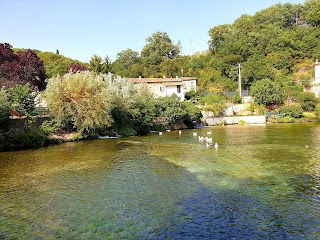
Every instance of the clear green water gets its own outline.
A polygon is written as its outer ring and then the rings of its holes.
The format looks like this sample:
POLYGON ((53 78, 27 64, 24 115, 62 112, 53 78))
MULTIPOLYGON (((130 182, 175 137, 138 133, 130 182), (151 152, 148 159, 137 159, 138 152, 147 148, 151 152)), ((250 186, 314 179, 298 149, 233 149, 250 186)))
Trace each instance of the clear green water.
POLYGON ((180 137, 177 131, 166 132, 161 136, 155 134, 147 136, 118 139, 112 139, 67 143, 42 149, 0 153, 0 239, 320 239, 320 124, 273 124, 271 125, 234 126, 218 127, 183 131, 180 137), (213 142, 219 142, 219 148, 208 147, 193 136, 193 132, 197 132, 199 136, 206 136, 211 129, 213 142))

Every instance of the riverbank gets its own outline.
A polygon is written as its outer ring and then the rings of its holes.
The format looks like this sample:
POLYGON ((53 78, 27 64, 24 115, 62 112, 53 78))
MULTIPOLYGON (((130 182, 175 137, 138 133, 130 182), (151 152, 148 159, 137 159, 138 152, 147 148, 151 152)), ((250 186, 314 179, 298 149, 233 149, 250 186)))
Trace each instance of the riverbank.
POLYGON ((111 239, 186 239, 193 237, 201 240, 206 236, 212 239, 232 239, 236 236, 240 239, 277 239, 281 238, 294 239, 318 239, 320 215, 316 214, 320 208, 318 172, 320 168, 319 157, 320 150, 319 139, 320 130, 319 124, 299 124, 233 125, 225 127, 214 127, 182 131, 180 136, 177 131, 164 132, 162 136, 151 134, 146 136, 104 140, 72 142, 35 150, 0 153, 0 200, 1 204, 0 239, 111 239), (194 136, 194 131, 199 136, 208 136, 219 144, 219 149, 207 145, 194 136), (212 130, 212 135, 206 134, 212 130))
MULTIPOLYGON (((13 131, 0 135, 0 151, 16 151, 24 149, 40 148, 65 142, 72 142, 76 141, 97 139, 99 136, 93 136, 84 138, 82 135, 77 132, 71 132, 63 131, 55 132, 49 135, 43 132, 40 128, 34 127, 23 129, 23 124, 26 120, 15 121, 15 126, 21 126, 13 131)), ((290 117, 268 117, 264 115, 254 116, 240 116, 218 117, 209 117, 205 115, 203 118, 203 123, 199 128, 206 126, 211 127, 215 126, 234 125, 255 124, 278 123, 289 123, 316 122, 319 120, 314 117, 308 116, 304 118, 297 119, 290 117)), ((102 135, 106 137, 114 137, 118 134, 111 130, 102 135)), ((172 130, 176 130, 183 125, 172 126, 172 130)))
POLYGON ((262 115, 258 116, 242 116, 222 117, 209 117, 205 118, 205 120, 209 126, 213 126, 225 124, 227 125, 240 124, 266 124, 267 120, 265 115, 262 115))

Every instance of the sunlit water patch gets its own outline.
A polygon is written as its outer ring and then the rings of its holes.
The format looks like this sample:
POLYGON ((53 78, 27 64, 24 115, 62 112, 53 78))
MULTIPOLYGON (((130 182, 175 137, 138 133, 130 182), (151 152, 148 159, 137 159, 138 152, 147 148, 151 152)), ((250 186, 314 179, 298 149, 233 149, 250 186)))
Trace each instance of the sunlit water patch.
POLYGON ((68 143, 43 149, 16 152, 0 153, 0 239, 197 239, 320 239, 320 202, 319 198, 320 180, 320 158, 319 154, 320 128, 318 124, 282 124, 278 125, 244 126, 231 126, 182 131, 180 136, 177 131, 166 132, 161 136, 154 134, 149 136, 68 143), (219 144, 218 148, 199 141, 198 136, 209 137, 219 144), (210 129, 213 134, 206 134, 210 129))

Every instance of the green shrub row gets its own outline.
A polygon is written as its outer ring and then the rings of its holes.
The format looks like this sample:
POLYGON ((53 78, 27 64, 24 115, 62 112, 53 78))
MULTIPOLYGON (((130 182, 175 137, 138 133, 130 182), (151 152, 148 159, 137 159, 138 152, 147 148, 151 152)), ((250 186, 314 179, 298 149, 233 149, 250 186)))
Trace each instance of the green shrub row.
POLYGON ((298 105, 289 105, 280 107, 279 112, 282 116, 282 117, 286 117, 299 118, 303 117, 303 110, 300 104, 298 105))
POLYGON ((45 133, 44 131, 39 128, 32 127, 30 128, 25 129, 22 131, 12 131, 5 134, 0 135, 0 150, 11 150, 24 149, 37 148, 45 146, 50 144, 50 141, 48 137, 45 133))

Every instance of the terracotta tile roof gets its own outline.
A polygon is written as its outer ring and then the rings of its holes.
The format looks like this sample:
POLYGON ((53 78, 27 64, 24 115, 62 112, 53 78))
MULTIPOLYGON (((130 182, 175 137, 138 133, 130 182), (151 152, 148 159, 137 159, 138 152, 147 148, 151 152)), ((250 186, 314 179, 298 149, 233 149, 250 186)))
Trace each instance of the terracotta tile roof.
POLYGON ((162 84, 166 86, 172 86, 183 85, 185 84, 181 81, 177 82, 177 81, 173 82, 163 82, 162 84))
POLYGON ((193 77, 184 77, 180 78, 146 78, 126 78, 130 81, 136 83, 163 83, 170 82, 175 83, 184 81, 188 81, 195 80, 197 81, 197 78, 193 77))

